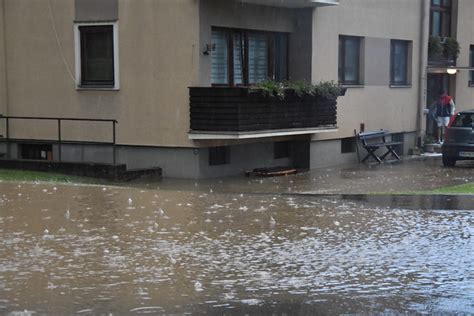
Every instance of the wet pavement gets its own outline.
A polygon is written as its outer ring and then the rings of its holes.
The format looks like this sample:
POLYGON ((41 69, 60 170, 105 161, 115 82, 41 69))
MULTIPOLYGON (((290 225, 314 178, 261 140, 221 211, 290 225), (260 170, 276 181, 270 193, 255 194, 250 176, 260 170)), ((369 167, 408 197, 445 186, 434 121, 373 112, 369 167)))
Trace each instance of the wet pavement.
POLYGON ((440 185, 465 183, 473 180, 474 168, 468 164, 455 168, 441 168, 439 160, 370 167, 357 166, 337 169, 322 169, 283 178, 233 178, 198 181, 165 180, 155 183, 135 183, 132 187, 64 185, 37 183, 0 183, 0 314, 23 315, 100 315, 143 314, 294 315, 380 313, 474 313, 474 203, 471 196, 422 196, 360 195, 364 187, 370 192, 387 192, 434 188, 440 185))

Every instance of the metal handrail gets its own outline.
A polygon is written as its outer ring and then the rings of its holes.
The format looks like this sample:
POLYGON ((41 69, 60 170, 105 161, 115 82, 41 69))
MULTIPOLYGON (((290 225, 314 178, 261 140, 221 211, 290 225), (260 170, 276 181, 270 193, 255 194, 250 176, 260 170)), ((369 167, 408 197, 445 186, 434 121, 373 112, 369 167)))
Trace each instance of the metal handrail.
MULTIPOLYGON (((0 118, 5 120, 7 151, 7 158, 10 158, 10 129, 10 120, 42 120, 57 121, 58 126, 57 131, 58 157, 58 161, 61 161, 61 146, 64 141, 61 136, 61 121, 73 121, 96 122, 106 122, 112 123, 112 132, 113 164, 116 164, 116 124, 118 124, 118 121, 114 119, 91 119, 85 118, 53 117, 41 117, 19 116, 7 116, 0 114, 0 118)), ((96 142, 99 143, 110 144, 107 142, 96 142)))

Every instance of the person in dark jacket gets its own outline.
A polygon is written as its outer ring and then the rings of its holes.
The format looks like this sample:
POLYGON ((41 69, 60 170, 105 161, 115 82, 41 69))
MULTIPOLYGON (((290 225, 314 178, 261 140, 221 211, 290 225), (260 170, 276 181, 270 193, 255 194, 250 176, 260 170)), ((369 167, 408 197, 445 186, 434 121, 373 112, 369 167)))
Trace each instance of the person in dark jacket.
POLYGON ((438 143, 443 142, 445 128, 448 126, 451 116, 453 116, 455 112, 455 105, 453 99, 447 94, 446 90, 441 90, 439 94, 439 98, 436 102, 436 112, 438 131, 438 143))

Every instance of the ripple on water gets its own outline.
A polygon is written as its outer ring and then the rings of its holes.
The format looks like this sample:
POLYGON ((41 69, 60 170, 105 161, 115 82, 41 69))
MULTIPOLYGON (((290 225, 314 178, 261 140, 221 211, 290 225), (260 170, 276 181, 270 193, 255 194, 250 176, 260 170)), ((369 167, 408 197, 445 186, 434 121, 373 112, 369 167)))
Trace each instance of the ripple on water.
POLYGON ((0 296, 4 296, 7 311, 18 309, 10 302, 36 302, 38 310, 49 310, 48 300, 61 298, 61 312, 83 314, 116 311, 135 313, 182 313, 196 310, 202 303, 216 309, 245 305, 249 308, 261 308, 270 302, 305 301, 327 310, 333 307, 342 313, 354 310, 382 312, 386 310, 418 312, 433 311, 474 312, 472 259, 474 219, 471 212, 455 211, 412 210, 398 207, 376 206, 359 201, 325 198, 241 195, 168 191, 140 191, 94 187, 50 187, 37 184, 35 188, 22 184, 22 197, 6 184, 0 184, 5 193, 0 204, 9 203, 0 215, 0 296), (54 201, 43 197, 55 191, 54 201), (390 303, 383 297, 393 297, 390 303))

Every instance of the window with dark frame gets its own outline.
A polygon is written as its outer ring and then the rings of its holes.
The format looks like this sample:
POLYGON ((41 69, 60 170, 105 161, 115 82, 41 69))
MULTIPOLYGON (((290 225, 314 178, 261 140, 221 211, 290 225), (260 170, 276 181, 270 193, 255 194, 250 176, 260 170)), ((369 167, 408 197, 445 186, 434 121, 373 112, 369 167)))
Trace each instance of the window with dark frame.
POLYGON ((236 29, 218 28, 212 28, 212 46, 213 48, 211 56, 211 81, 212 85, 246 86, 260 82, 269 79, 273 79, 277 81, 283 81, 288 79, 288 37, 287 33, 266 32, 236 29))
POLYGON ((49 161, 53 160, 53 152, 52 145, 44 144, 21 144, 20 147, 20 151, 21 159, 42 160, 49 160, 49 161))
POLYGON ((112 25, 91 26, 79 26, 80 40, 81 64, 81 79, 80 86, 114 87, 115 82, 114 55, 113 29, 112 25))
POLYGON ((360 37, 348 36, 339 36, 339 65, 338 69, 339 79, 339 83, 343 85, 361 85, 360 70, 360 61, 361 39, 360 37))
MULTIPOLYGON (((474 67, 474 45, 470 45, 470 67, 474 67)), ((473 87, 474 85, 474 70, 470 70, 472 71, 469 71, 469 86, 473 87)))
POLYGON ((409 41, 397 40, 391 40, 391 60, 390 83, 392 85, 409 85, 408 74, 409 67, 408 63, 409 41))
POLYGON ((356 138, 354 137, 351 137, 347 138, 342 138, 341 141, 341 153, 354 153, 356 150, 356 138))
POLYGON ((286 141, 282 141, 284 142, 275 142, 274 145, 274 159, 279 159, 286 158, 290 157, 290 142, 286 141))
POLYGON ((209 159, 209 166, 213 166, 220 165, 229 164, 230 162, 230 148, 226 146, 222 146, 220 147, 211 147, 208 149, 209 159))
POLYGON ((430 35, 440 37, 449 37, 451 34, 451 13, 452 5, 451 0, 431 0, 430 19, 430 35))

